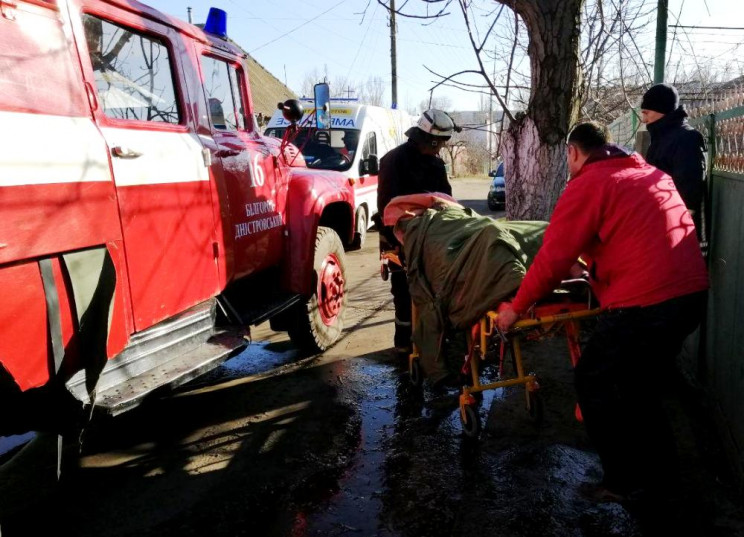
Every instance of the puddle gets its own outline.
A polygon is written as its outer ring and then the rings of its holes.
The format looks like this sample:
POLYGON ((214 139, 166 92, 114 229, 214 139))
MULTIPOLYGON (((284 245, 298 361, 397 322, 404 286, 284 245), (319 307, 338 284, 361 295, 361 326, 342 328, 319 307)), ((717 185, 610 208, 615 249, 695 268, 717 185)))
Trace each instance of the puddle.
POLYGON ((239 354, 224 362, 206 375, 199 378, 197 384, 204 385, 217 381, 234 379, 265 372, 295 362, 300 355, 298 349, 288 342, 280 342, 254 341, 239 354))
MULTIPOLYGON (((436 506, 436 492, 448 494, 447 489, 431 487, 431 473, 438 473, 442 464, 453 467, 457 473, 463 442, 459 413, 458 393, 454 391, 440 394, 415 388, 409 382, 407 373, 396 365, 382 364, 373 359, 365 358, 354 362, 347 376, 360 392, 358 397, 361 420, 361 440, 350 465, 339 480, 336 493, 329 498, 318 499, 313 506, 297 514, 292 536, 338 536, 371 535, 379 536, 426 535, 406 530, 408 526, 426 528, 431 520, 426 509, 416 510, 419 493, 429 491, 436 506), (408 499, 413 500, 414 510, 408 511, 409 501, 401 501, 398 489, 401 482, 418 491, 408 499), (422 438, 427 444, 418 455, 409 453, 422 438), (431 469, 424 473, 418 471, 419 464, 431 469), (405 515, 399 517, 401 507, 405 515), (411 464, 411 457, 417 460, 411 464)), ((485 393, 481 411, 485 415, 494 397, 501 394, 499 390, 485 393)))

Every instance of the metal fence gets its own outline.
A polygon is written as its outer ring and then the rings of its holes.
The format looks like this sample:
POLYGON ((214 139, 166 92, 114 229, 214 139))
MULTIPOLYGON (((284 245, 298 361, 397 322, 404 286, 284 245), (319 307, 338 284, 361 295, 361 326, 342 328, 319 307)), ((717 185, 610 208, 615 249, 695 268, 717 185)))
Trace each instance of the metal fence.
POLYGON ((613 141, 630 148, 634 148, 636 141, 636 134, 641 127, 640 114, 640 109, 631 109, 608 125, 608 130, 610 131, 613 141))
POLYGON ((736 91, 713 105, 700 107, 690 111, 691 123, 708 139, 708 185, 709 193, 706 217, 709 241, 708 259, 711 282, 706 326, 704 332, 704 382, 718 404, 722 426, 730 441, 731 455, 739 476, 740 485, 744 483, 744 369, 744 91, 736 91))

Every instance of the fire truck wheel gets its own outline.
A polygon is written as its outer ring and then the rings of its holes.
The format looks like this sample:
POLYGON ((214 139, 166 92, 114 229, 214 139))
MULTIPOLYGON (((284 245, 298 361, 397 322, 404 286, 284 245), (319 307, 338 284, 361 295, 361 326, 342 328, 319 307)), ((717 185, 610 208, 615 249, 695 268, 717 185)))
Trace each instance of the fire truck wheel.
POLYGON ((314 267, 315 292, 306 302, 297 308, 297 314, 288 330, 291 340, 303 350, 312 353, 324 351, 339 339, 343 328, 343 316, 346 304, 345 260, 343 246, 339 237, 333 229, 320 226, 317 231, 315 244, 314 267))
POLYGON ((364 206, 360 206, 357 210, 355 220, 355 231, 353 240, 350 246, 350 250, 357 250, 363 247, 366 239, 368 222, 367 219, 367 211, 364 206))

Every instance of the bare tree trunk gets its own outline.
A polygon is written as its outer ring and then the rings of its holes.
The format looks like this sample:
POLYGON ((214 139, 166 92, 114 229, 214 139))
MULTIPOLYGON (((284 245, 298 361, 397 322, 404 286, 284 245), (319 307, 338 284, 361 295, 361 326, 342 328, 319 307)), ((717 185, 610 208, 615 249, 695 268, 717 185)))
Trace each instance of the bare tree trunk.
POLYGON ((536 122, 528 115, 518 114, 504 135, 505 180, 507 191, 507 217, 512 220, 548 220, 556 201, 566 182, 568 173, 566 161, 565 142, 562 140, 555 144, 542 143, 536 122))
POLYGON ((583 0, 496 0, 512 8, 523 19, 529 34, 528 53, 531 65, 531 94, 526 113, 517 115, 504 134, 504 139, 507 198, 507 216, 511 219, 535 219, 548 220, 559 195, 567 180, 567 168, 565 160, 565 141, 570 128, 579 116, 581 77, 579 57, 580 20, 583 0))

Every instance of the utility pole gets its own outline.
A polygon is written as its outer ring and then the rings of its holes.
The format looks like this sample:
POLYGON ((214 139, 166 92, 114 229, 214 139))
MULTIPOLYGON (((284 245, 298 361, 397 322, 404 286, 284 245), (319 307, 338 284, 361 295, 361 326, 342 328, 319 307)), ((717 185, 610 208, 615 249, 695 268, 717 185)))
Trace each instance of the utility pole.
MULTIPOLYGON (((488 125, 487 130, 488 140, 489 172, 493 165, 495 149, 493 137, 494 133, 493 128, 494 123, 493 118, 493 91, 491 91, 488 96, 489 100, 488 125)), ((493 70, 492 79, 491 79, 495 85, 496 57, 496 49, 494 48, 493 70)))
POLYGON ((395 16, 395 0, 390 0, 390 28, 391 50, 392 100, 391 109, 397 109, 397 63, 396 40, 396 34, 397 32, 395 16))
POLYGON ((187 19, 190 24, 192 24, 192 7, 188 6, 190 7, 187 7, 187 19))
POLYGON ((488 165, 490 170, 492 166, 493 154, 492 147, 493 129, 492 130, 493 105, 492 96, 489 92, 489 104, 488 117, 486 120, 487 144, 488 148, 488 155, 489 161, 488 165))
POLYGON ((654 74, 654 83, 656 84, 664 82, 664 75, 666 56, 667 28, 668 0, 658 0, 656 39, 654 74))

